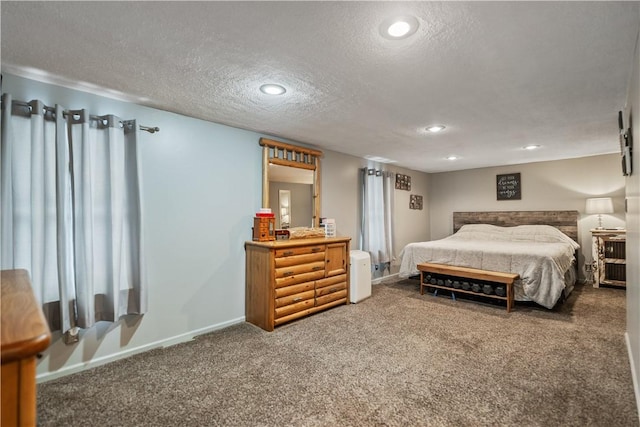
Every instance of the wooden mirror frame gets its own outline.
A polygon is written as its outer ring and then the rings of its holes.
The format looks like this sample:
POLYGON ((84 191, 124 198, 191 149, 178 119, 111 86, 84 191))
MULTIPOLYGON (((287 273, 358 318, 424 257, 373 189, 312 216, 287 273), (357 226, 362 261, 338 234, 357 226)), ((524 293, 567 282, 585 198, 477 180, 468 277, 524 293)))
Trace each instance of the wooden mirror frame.
POLYGON ((269 164, 272 164, 309 170, 313 171, 312 198, 313 205, 312 210, 313 214, 312 221, 314 227, 319 227, 320 213, 320 158, 322 155, 322 151, 297 146, 265 138, 260 138, 259 143, 263 148, 262 199, 262 208, 269 208, 269 164))

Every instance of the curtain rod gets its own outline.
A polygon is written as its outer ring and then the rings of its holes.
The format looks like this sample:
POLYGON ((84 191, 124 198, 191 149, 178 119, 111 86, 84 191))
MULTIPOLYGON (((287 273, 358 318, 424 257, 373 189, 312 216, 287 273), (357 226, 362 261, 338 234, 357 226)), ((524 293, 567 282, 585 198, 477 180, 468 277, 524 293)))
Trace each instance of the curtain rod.
MULTIPOLYGON (((148 132, 152 134, 160 131, 160 127, 150 127, 142 125, 139 125, 139 130, 148 132)), ((21 101, 17 100, 12 100, 12 106, 15 105, 27 108, 32 109, 30 102, 21 101)), ((90 115, 89 117, 91 121, 92 120, 98 121, 103 120, 103 117, 94 115, 90 115)), ((44 105, 44 109, 50 112, 54 112, 56 108, 44 105)), ((65 117, 68 115, 70 110, 62 110, 65 117)), ((1 107, 4 108, 4 105, 1 107)))

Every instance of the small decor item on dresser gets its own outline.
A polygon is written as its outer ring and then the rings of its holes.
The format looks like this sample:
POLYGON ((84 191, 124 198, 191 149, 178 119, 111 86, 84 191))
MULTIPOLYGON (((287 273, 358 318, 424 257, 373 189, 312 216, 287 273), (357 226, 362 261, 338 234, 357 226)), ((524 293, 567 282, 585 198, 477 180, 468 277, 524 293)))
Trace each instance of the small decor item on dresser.
POLYGON ((260 208, 258 212, 256 213, 256 217, 265 217, 269 218, 271 217, 275 217, 275 215, 270 208, 260 208))
POLYGON ((336 237, 336 228, 335 219, 331 218, 321 218, 320 221, 320 228, 324 228, 326 237, 336 237))
POLYGON ((290 233, 288 229, 276 229, 275 232, 275 240, 289 240, 290 233))
POLYGON ((289 239, 293 240, 294 239, 318 238, 325 237, 325 232, 324 228, 304 227, 293 227, 289 229, 289 239))
POLYGON ((253 236, 253 241, 271 241, 276 239, 275 232, 275 216, 269 208, 261 208, 256 214, 254 219, 253 236))

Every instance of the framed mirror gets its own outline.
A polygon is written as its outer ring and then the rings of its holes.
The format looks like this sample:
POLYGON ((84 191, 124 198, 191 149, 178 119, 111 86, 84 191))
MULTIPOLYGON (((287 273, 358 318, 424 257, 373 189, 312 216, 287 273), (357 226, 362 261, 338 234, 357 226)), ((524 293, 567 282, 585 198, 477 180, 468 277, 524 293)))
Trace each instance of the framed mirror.
POLYGON ((263 176, 262 207, 271 209, 276 216, 277 228, 300 227, 319 227, 320 199, 320 189, 319 180, 321 151, 293 145, 261 137, 260 144, 263 148, 263 176), (289 207, 287 212, 283 214, 282 196, 288 194, 289 207), (289 218, 284 218, 287 214, 289 218))

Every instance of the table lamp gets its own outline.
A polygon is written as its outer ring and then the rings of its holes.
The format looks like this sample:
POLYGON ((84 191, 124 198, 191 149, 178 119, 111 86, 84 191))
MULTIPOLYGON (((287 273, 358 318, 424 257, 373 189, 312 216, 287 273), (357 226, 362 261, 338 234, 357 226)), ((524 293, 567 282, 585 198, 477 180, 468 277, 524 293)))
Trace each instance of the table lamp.
POLYGON ((602 214, 609 214, 614 212, 612 200, 610 197, 606 197, 602 198, 588 198, 586 201, 586 214, 598 214, 598 227, 595 229, 605 229, 602 225, 602 214))

